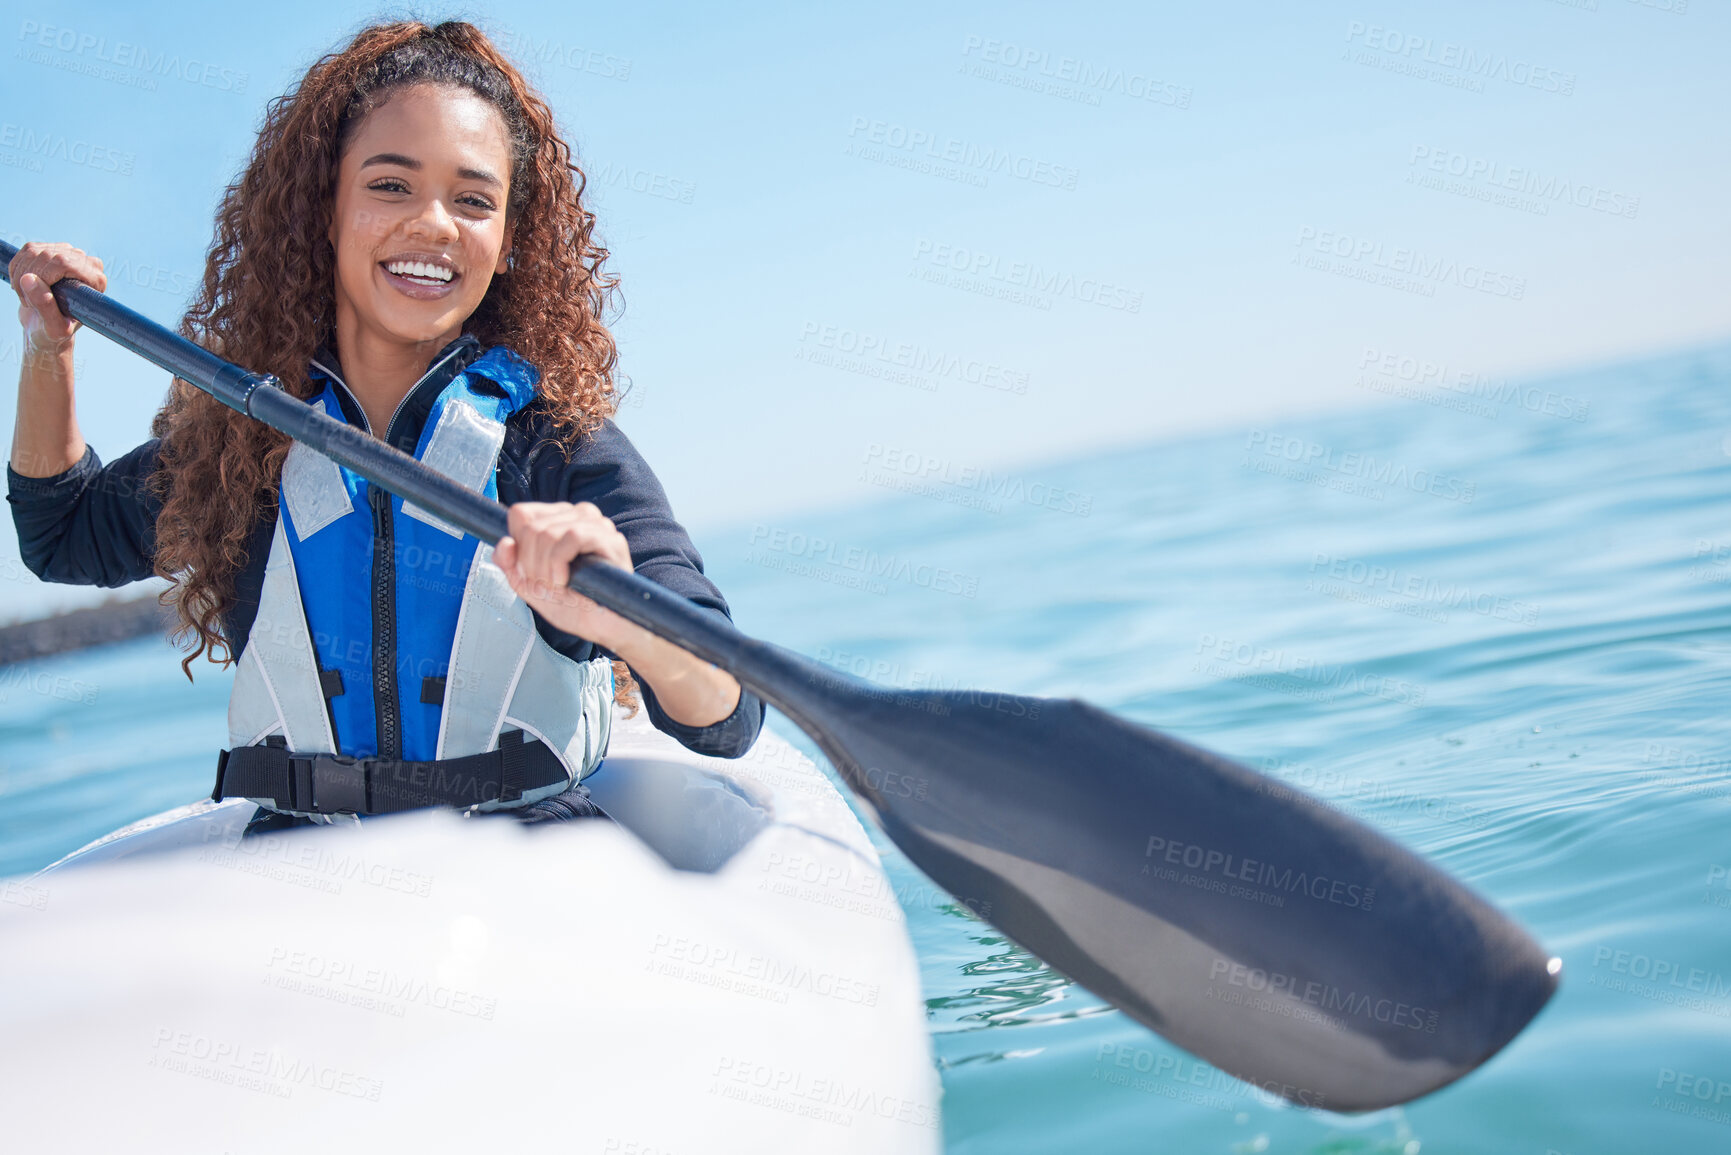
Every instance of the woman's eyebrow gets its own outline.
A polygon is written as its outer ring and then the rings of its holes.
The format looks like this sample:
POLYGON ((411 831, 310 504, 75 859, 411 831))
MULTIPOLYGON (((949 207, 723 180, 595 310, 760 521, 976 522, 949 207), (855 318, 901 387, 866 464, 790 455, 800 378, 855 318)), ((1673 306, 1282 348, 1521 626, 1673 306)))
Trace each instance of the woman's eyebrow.
MULTIPOLYGON (((362 169, 376 164, 393 165, 419 171, 423 166, 419 160, 398 153, 381 153, 368 158, 360 164, 362 169)), ((456 171, 460 179, 472 180, 498 187, 503 187, 503 181, 493 174, 485 170, 463 167, 456 171)))
POLYGON ((395 165, 418 171, 423 167, 420 161, 402 154, 390 153, 381 153, 370 157, 363 161, 360 167, 364 168, 378 164, 395 165))
POLYGON ((472 180, 498 187, 503 187, 503 181, 488 171, 464 167, 460 167, 456 172, 460 179, 472 180))

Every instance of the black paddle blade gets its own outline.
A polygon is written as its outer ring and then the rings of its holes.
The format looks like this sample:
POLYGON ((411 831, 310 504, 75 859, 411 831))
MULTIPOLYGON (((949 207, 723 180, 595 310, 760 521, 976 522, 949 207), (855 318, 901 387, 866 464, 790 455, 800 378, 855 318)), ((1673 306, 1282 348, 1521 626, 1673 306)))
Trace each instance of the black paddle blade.
POLYGON ((1556 989, 1556 966, 1522 929, 1463 886, 1382 835, 1260 774, 1080 702, 965 691, 896 691, 863 682, 779 650, 771 698, 811 735, 913 863, 1030 951, 1168 1039, 1243 1080, 1302 1105, 1350 1113, 1401 1104, 1456 1080, 1495 1054, 1533 1018, 1556 989))

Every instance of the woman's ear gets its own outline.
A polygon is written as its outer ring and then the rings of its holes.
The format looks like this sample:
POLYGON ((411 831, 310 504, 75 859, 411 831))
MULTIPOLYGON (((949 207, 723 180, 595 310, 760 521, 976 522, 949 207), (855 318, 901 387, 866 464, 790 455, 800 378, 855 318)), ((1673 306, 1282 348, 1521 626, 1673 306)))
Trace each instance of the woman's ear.
POLYGON ((512 246, 513 230, 507 223, 504 236, 504 240, 495 270, 496 275, 508 272, 512 266, 512 246))

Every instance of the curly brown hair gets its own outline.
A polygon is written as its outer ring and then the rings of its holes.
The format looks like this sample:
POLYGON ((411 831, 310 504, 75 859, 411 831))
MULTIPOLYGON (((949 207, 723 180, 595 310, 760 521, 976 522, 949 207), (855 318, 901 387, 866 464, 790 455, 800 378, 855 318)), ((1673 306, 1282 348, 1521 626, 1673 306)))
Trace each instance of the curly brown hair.
MULTIPOLYGON (((505 344, 540 368, 539 399, 561 437, 570 442, 595 429, 616 410, 616 344, 602 320, 618 281, 600 270, 609 253, 594 237, 595 218, 582 200, 587 181, 559 134, 549 107, 483 32, 468 23, 403 21, 366 27, 345 48, 321 57, 289 92, 271 102, 247 167, 223 196, 199 294, 180 322, 183 336, 251 370, 274 374, 288 392, 307 400, 317 392, 307 372, 314 350, 334 337, 336 263, 329 233, 341 155, 355 128, 397 88, 429 83, 467 88, 498 109, 507 129, 513 158, 506 212, 513 234, 511 271, 496 278, 463 329, 486 345, 505 344)), ((164 503, 156 523, 155 572, 173 583, 162 599, 178 611, 175 640, 189 647, 183 671, 199 656, 224 666, 237 658, 219 625, 236 600, 235 584, 254 526, 275 511, 281 467, 292 444, 286 436, 225 406, 178 378, 151 429, 162 440, 152 484, 164 503)), ((615 662, 617 701, 633 705, 633 682, 623 663, 615 662)))

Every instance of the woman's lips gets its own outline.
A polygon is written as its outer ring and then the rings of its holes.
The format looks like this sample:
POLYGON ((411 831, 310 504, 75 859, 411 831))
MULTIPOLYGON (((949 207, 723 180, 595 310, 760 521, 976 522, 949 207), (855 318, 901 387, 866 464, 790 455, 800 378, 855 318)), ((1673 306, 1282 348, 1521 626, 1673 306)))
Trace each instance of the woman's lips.
POLYGON ((419 300, 435 300, 447 296, 454 291, 455 286, 461 275, 454 272, 450 281, 439 283, 432 283, 408 278, 391 272, 381 263, 378 267, 388 284, 406 296, 419 300))

